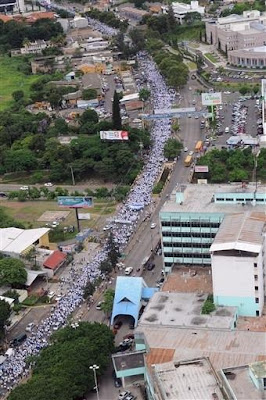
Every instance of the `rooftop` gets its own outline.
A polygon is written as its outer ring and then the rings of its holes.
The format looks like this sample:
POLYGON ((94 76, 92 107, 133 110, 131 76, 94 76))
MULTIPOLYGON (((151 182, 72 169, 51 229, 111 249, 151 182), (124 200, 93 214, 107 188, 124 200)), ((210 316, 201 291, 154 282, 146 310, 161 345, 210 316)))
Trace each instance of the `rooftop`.
POLYGON ((161 213, 166 212, 170 212, 183 213, 187 212, 204 213, 234 213, 248 211, 255 211, 253 210, 264 212, 265 210, 265 205, 256 204, 255 208, 250 202, 243 205, 241 201, 237 204, 233 204, 225 202, 223 203, 218 203, 214 202, 214 196, 216 193, 233 194, 245 194, 249 193, 255 195, 255 190, 257 196, 260 195, 265 196, 266 190, 266 186, 258 185, 257 190, 255 185, 249 184, 243 188, 241 183, 237 184, 231 184, 218 184, 208 185, 187 184, 186 186, 178 187, 172 193, 169 200, 165 202, 161 210, 161 213), (175 193, 182 191, 184 194, 184 201, 180 204, 176 203, 175 193))
POLYGON ((124 371, 122 370, 137 368, 144 367, 144 357, 145 351, 141 351, 137 352, 133 352, 126 352, 112 355, 112 358, 115 365, 116 371, 124 371))
POLYGON ((204 358, 197 359, 177 362, 170 362, 159 365, 155 365, 154 368, 155 381, 157 381, 159 391, 163 399, 172 400, 204 400, 214 398, 218 400, 225 399, 220 389, 217 377, 208 359, 204 358))
POLYGON ((67 255, 58 250, 56 250, 47 258, 43 264, 44 267, 50 269, 54 270, 58 268, 65 260, 67 257, 67 255))
POLYGON ((250 367, 252 369, 253 365, 261 365, 265 371, 265 362, 257 362, 259 363, 254 363, 249 366, 247 365, 242 366, 223 369, 222 372, 223 379, 228 390, 229 387, 229 391, 233 392, 235 396, 238 400, 247 400, 245 399, 254 400, 264 400, 265 396, 264 392, 256 388, 250 377, 249 371, 250 367))
POLYGON ((174 360, 186 359, 200 357, 209 357, 212 364, 216 370, 232 366, 249 364, 258 361, 266 360, 266 332, 255 332, 234 330, 232 331, 224 330, 189 328, 185 329, 182 327, 168 327, 157 325, 155 326, 140 325, 136 330, 135 334, 143 333, 150 348, 162 348, 175 350, 174 360))
POLYGON ((16 228, 11 227, 9 228, 4 228, 0 229, 0 251, 7 253, 14 253, 19 254, 21 253, 37 241, 44 235, 49 232, 49 228, 27 229, 27 230, 16 228))
POLYGON ((191 268, 179 266, 175 266, 172 271, 167 277, 167 279, 162 288, 162 292, 195 292, 212 293, 212 282, 211 267, 202 267, 194 266, 191 268))
POLYGON ((246 213, 238 213, 240 214, 229 215, 224 218, 212 244, 210 250, 212 252, 224 250, 237 250, 248 251, 256 253, 260 252, 263 241, 263 232, 266 220, 266 216, 265 213, 256 213, 255 215, 246 213))
POLYGON ((156 292, 150 300, 139 322, 139 326, 170 326, 186 328, 187 327, 195 327, 198 329, 202 328, 225 329, 231 329, 236 311, 236 307, 216 307, 216 310, 207 315, 201 314, 201 310, 205 300, 207 299, 207 294, 199 293, 178 293, 156 292))

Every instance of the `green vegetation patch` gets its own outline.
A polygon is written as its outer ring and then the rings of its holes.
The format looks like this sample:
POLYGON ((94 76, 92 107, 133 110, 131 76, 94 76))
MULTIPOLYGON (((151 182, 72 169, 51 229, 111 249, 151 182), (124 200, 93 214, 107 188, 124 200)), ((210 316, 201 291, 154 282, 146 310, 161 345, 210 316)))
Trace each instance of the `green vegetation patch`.
POLYGON ((0 111, 4 110, 11 105, 14 101, 12 97, 12 93, 18 90, 22 90, 26 98, 29 97, 31 84, 39 79, 39 77, 35 75, 26 75, 22 72, 17 69, 26 63, 22 58, 18 57, 13 57, 11 58, 7 56, 1 56, 0 59, 0 111))
POLYGON ((215 63, 217 63, 218 60, 217 57, 216 58, 213 54, 209 53, 205 53, 204 56, 212 62, 215 63))
POLYGON ((201 314, 210 314, 211 312, 215 310, 215 308, 216 308, 214 303, 213 302, 213 295, 208 295, 208 296, 204 303, 202 307, 201 314))

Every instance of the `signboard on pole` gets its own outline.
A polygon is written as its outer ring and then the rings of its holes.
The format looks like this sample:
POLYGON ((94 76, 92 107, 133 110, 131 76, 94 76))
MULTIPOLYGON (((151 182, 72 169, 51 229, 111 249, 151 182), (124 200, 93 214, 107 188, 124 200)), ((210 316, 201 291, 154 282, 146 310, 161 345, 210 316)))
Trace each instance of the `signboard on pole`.
POLYGON ((92 197, 85 197, 78 196, 80 197, 68 196, 58 196, 57 201, 59 206, 63 207, 74 208, 88 208, 92 207, 93 203, 92 197))
POLYGON ((218 93, 202 93, 202 105, 210 106, 214 106, 217 105, 222 104, 222 96, 221 92, 216 92, 218 93))
POLYGON ((209 171, 208 166, 195 166, 194 172, 197 173, 208 173, 209 171))
POLYGON ((101 140, 114 141, 127 141, 129 140, 128 131, 100 131, 100 136, 101 140))

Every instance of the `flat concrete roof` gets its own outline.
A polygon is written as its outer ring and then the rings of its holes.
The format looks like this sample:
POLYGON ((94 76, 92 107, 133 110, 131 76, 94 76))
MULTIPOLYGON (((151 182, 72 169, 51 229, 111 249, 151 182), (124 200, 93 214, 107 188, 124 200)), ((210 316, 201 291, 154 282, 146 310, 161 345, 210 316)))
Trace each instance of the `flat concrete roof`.
MULTIPOLYGON (((250 366, 246 365, 242 366, 223 369, 221 374, 225 383, 225 387, 229 388, 230 391, 232 391, 238 400, 265 400, 265 395, 264 391, 257 389, 251 379, 249 374, 249 370, 250 366)), ((266 363, 259 362, 258 364, 264 364, 266 363)))
POLYGON ((262 361, 264 362, 260 362, 252 363, 250 366, 250 368, 256 378, 259 379, 266 378, 266 361, 262 361))
POLYGON ((201 310, 204 303, 207 298, 207 294, 201 293, 178 293, 156 292, 150 300, 139 322, 139 326, 163 326, 188 327, 222 329, 230 329, 232 325, 237 308, 233 307, 216 307, 216 310, 207 315, 201 314, 201 310))
MULTIPOLYGON (((252 206, 252 204, 244 204, 216 203, 212 200, 216 193, 254 193, 256 188, 255 185, 247 185, 247 187, 243 188, 241 183, 237 184, 223 184, 219 185, 217 184, 209 185, 189 184, 185 185, 181 188, 184 193, 184 200, 182 204, 176 203, 175 195, 177 191, 181 191, 178 186, 172 193, 168 201, 166 201, 161 210, 161 213, 166 212, 177 212, 181 213, 185 212, 206 213, 234 213, 246 211, 255 211, 253 210, 264 212, 265 210, 265 205, 260 205, 252 206)), ((266 186, 258 185, 256 194, 266 194, 266 186)))
POLYGON ((266 216, 264 212, 259 216, 260 213, 254 213, 254 215, 247 213, 238 213, 240 214, 229 215, 224 218, 212 244, 210 250, 212 252, 226 250, 239 250, 259 253, 264 239, 263 236, 263 232, 266 220, 266 216))
POLYGON ((155 365, 154 370, 155 380, 158 384, 158 388, 164 400, 204 400, 214 398, 218 400, 225 399, 220 389, 217 377, 208 359, 204 358, 197 359, 177 362, 171 362, 155 365), (215 397, 212 396, 215 392, 215 397))
POLYGON ((138 352, 126 352, 113 355, 112 356, 113 361, 115 365, 116 371, 122 371, 124 370, 137 368, 144 367, 144 357, 145 351, 140 351, 138 352))
POLYGON ((246 365, 258 361, 266 360, 266 332, 261 332, 241 331, 235 330, 231 331, 225 330, 206 329, 175 327, 167 327, 157 324, 156 326, 148 325, 141 325, 136 328, 135 335, 143 333, 148 344, 149 348, 156 348, 175 349, 174 360, 178 360, 203 357, 209 357, 212 364, 216 370, 233 366, 246 365))

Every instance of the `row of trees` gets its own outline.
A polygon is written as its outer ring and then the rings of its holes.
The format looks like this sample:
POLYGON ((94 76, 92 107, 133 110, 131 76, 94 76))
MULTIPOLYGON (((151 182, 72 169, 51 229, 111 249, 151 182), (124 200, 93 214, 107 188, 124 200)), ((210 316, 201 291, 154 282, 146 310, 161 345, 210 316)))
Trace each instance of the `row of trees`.
MULTIPOLYGON (((220 151, 216 149, 208 152, 198 160, 197 165, 209 165, 209 171, 208 175, 204 174, 204 178, 208 178, 211 183, 222 183, 230 181, 235 182, 249 180, 254 177, 253 176, 255 165, 255 159, 251 149, 250 148, 243 150, 228 151, 224 149, 220 151)), ((261 149, 259 156, 257 159, 257 179, 266 180, 266 149, 261 149)))
POLYGON ((97 371, 98 377, 101 376, 108 366, 110 361, 110 355, 114 348, 114 337, 112 332, 106 325, 97 323, 80 322, 78 325, 68 326, 60 330, 53 335, 51 339, 51 345, 41 351, 40 356, 36 357, 31 357, 28 361, 34 364, 32 377, 25 384, 21 384, 12 391, 8 398, 10 400, 47 400, 71 400, 80 398, 84 398, 87 392, 91 390, 95 387, 93 370, 89 367, 95 364, 100 367, 97 371))
POLYGON ((118 18, 115 15, 112 11, 101 11, 97 9, 90 9, 92 10, 86 12, 86 15, 90 17, 98 20, 103 23, 104 23, 109 26, 120 30, 123 32, 125 32, 128 26, 128 22, 126 21, 122 21, 118 18))
POLYGON ((63 34, 63 30, 62 26, 58 23, 47 19, 41 19, 30 25, 13 20, 4 23, 1 19, 0 22, 0 52, 5 52, 11 49, 23 47, 22 46, 25 40, 33 41, 38 40, 49 40, 63 34))

